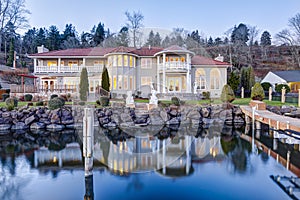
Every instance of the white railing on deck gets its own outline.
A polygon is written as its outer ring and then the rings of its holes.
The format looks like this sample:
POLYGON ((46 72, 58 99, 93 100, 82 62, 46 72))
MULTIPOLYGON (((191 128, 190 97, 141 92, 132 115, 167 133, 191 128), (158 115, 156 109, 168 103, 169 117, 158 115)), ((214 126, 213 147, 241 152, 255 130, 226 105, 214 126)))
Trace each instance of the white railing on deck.
MULTIPOLYGON (((185 62, 175 61, 171 61, 169 62, 165 62, 166 71, 167 70, 186 70, 190 69, 190 65, 189 64, 185 62)), ((159 66, 159 70, 163 70, 163 63, 160 63, 159 66)))
MULTIPOLYGON (((82 69, 84 66, 73 65, 71 66, 36 66, 34 70, 34 73, 80 73, 82 69)), ((101 73, 103 68, 103 65, 98 65, 94 66, 86 66, 88 73, 101 73)))

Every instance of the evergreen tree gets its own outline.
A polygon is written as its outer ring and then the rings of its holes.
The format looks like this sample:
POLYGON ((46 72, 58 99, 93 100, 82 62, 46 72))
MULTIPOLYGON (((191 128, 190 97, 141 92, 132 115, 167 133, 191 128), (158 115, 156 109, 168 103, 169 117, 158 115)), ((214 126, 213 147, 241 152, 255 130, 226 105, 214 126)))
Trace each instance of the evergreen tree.
POLYGON ((151 30, 148 37, 147 41, 145 45, 148 46, 148 45, 153 46, 155 45, 153 45, 154 43, 154 38, 155 36, 153 30, 151 30))
POLYGON ((128 27, 124 26, 124 28, 123 26, 117 36, 117 46, 121 46, 128 47, 129 45, 129 34, 128 30, 129 31, 128 27))
POLYGON ((231 41, 235 44, 242 45, 246 45, 246 43, 249 39, 249 30, 246 25, 241 23, 238 27, 235 26, 232 32, 231 37, 231 41))
POLYGON ((207 46, 213 46, 214 42, 213 44, 213 40, 212 37, 210 37, 207 43, 207 46))
POLYGON ((169 36, 166 36, 164 40, 162 42, 162 47, 166 47, 170 46, 171 41, 170 40, 169 36))
POLYGON ((240 83, 239 79, 239 75, 235 72, 231 72, 230 75, 229 79, 228 80, 228 85, 230 85, 230 87, 231 87, 233 91, 237 91, 238 89, 238 87, 240 83))
POLYGON ((268 31, 264 31, 261 36, 260 43, 260 45, 265 46, 271 45, 271 36, 269 32, 268 31))
POLYGON ((87 69, 84 67, 81 72, 80 79, 80 86, 79 84, 80 88, 79 90, 80 96, 80 100, 82 101, 86 101, 87 99, 87 95, 89 88, 89 83, 87 69))
POLYGON ((161 38, 159 33, 157 32, 154 37, 154 42, 153 46, 159 47, 160 45, 161 47, 161 38))
POLYGON ((30 54, 32 54, 36 52, 37 50, 37 31, 34 27, 33 29, 29 29, 24 35, 23 40, 23 52, 30 54))
POLYGON ((36 44, 37 46, 46 45, 46 32, 45 28, 40 28, 37 33, 36 40, 36 44))
POLYGON ((50 50, 58 50, 61 45, 61 38, 57 27, 53 25, 49 27, 49 29, 47 37, 47 48, 50 50))
POLYGON ((102 78, 101 85, 103 89, 109 92, 110 90, 110 83, 108 71, 106 67, 104 67, 102 74, 102 78))
POLYGON ((103 24, 100 22, 95 30, 95 28, 93 28, 94 30, 93 39, 96 47, 97 46, 99 45, 104 41, 105 37, 105 33, 104 24, 103 24))
POLYGON ((15 49, 14 38, 11 38, 10 46, 9 50, 9 54, 8 58, 7 63, 8 66, 13 67, 14 59, 15 49))

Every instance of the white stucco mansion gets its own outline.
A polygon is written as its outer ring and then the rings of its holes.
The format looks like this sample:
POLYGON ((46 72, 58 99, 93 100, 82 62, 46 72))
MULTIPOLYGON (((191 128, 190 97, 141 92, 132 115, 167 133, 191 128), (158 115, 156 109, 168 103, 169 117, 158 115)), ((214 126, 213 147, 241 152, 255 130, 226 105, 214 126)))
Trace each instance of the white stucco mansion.
POLYGON ((213 59, 197 55, 187 49, 177 46, 171 46, 167 48, 150 47, 134 48, 130 47, 104 48, 100 47, 76 49, 70 49, 54 51, 49 51, 42 46, 38 48, 38 53, 29 55, 34 61, 34 74, 37 78, 36 82, 38 87, 47 90, 53 90, 61 88, 78 88, 80 73, 82 68, 86 66, 89 77, 89 92, 94 93, 101 83, 101 76, 104 65, 108 70, 110 81, 110 93, 123 94, 130 90, 133 92, 137 91, 146 86, 154 87, 157 92, 161 94, 176 93, 201 93, 204 91, 209 91, 212 97, 219 97, 223 86, 226 82, 227 76, 227 68, 231 65, 223 61, 222 57, 213 59))

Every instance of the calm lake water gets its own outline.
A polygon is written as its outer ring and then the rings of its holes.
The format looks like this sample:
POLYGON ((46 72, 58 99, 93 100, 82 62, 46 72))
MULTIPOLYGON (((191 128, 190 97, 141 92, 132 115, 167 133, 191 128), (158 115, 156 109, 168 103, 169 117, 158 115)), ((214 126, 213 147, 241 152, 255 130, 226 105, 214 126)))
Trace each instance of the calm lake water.
POLYGON ((252 132, 245 134, 249 129, 232 130, 228 127, 212 126, 204 129, 200 127, 157 127, 150 129, 145 128, 140 130, 112 130, 96 129, 94 140, 94 163, 93 170, 89 176, 85 177, 84 160, 82 153, 82 130, 70 130, 52 133, 44 131, 36 132, 21 132, 4 134, 0 134, 0 153, 1 157, 0 170, 0 199, 48 200, 53 199, 71 200, 82 199, 191 199, 291 199, 270 176, 299 176, 300 158, 298 145, 284 144, 285 139, 274 139, 271 132, 255 132, 255 141, 251 138, 252 132), (291 172, 287 168, 286 160, 289 153, 291 163, 287 164, 291 172))

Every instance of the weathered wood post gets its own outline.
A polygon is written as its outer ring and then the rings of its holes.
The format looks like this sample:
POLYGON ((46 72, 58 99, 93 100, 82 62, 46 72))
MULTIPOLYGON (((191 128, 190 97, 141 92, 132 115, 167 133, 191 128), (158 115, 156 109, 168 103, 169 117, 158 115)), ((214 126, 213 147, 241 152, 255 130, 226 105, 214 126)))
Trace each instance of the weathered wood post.
POLYGON ((244 87, 242 87, 241 90, 241 98, 244 98, 244 87))
POLYGON ((272 87, 269 87, 269 101, 272 101, 272 91, 273 93, 272 87))
POLYGON ((298 89, 298 107, 300 107, 300 89, 298 89))
POLYGON ((93 152, 94 146, 93 148, 94 140, 94 112, 92 108, 86 108, 84 109, 83 126, 83 155, 85 159, 85 176, 88 176, 93 174, 92 169, 93 171, 93 152))
POLYGON ((285 103, 285 96, 286 90, 284 86, 281 91, 281 102, 284 103, 285 103))

